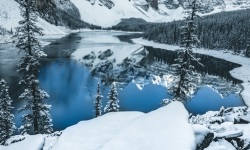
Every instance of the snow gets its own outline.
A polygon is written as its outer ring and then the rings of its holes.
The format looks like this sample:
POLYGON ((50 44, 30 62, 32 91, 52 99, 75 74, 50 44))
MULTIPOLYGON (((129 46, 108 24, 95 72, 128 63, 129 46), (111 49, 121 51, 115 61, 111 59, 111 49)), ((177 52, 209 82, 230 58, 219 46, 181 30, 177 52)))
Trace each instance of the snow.
POLYGON ((237 128, 243 131, 243 136, 241 138, 245 139, 249 139, 250 141, 250 124, 235 124, 236 128, 237 128))
MULTIPOLYGON (((215 50, 211 50, 199 48, 199 49, 194 50, 195 53, 198 53, 208 55, 219 58, 242 65, 243 66, 234 69, 230 71, 230 74, 234 77, 243 81, 242 85, 244 89, 240 94, 242 97, 247 106, 250 106, 250 63, 250 59, 239 55, 235 55, 230 53, 225 53, 225 52, 221 50, 219 51, 215 50)), ((158 43, 151 41, 146 40, 141 38, 137 38, 132 40, 134 43, 139 44, 146 46, 151 46, 155 48, 158 48, 165 49, 173 51, 177 49, 181 49, 179 48, 181 47, 172 45, 158 43)))
POLYGON ((210 128, 215 132, 215 136, 221 138, 228 138, 241 136, 243 133, 243 131, 236 128, 234 124, 231 122, 223 122, 222 124, 218 125, 212 125, 210 128))
POLYGON ((211 133, 211 130, 210 130, 206 127, 202 125, 196 124, 192 125, 193 128, 195 133, 196 145, 200 145, 203 141, 205 137, 208 133, 211 133))
POLYGON ((49 135, 46 135, 45 138, 44 146, 43 146, 42 150, 51 150, 55 145, 59 137, 62 133, 61 131, 57 131, 49 135))
POLYGON ((144 114, 140 112, 118 112, 116 113, 109 113, 105 115, 92 120, 79 122, 79 123, 64 130, 53 150, 70 150, 68 149, 77 150, 101 150, 102 147, 110 140, 121 130, 140 116, 144 114))
POLYGON ((214 140, 209 146, 210 147, 203 149, 206 150, 236 150, 233 146, 232 144, 231 144, 227 141, 223 139, 221 139, 215 142, 214 140))
POLYGON ((44 144, 44 136, 40 134, 36 135, 28 136, 22 141, 11 144, 8 146, 0 146, 0 149, 3 150, 41 150, 44 144))
POLYGON ((0 44, 9 43, 11 42, 12 36, 10 35, 0 35, 0 44))
POLYGON ((195 139, 194 132, 192 126, 188 122, 188 113, 181 102, 173 102, 168 105, 159 109, 146 114, 139 112, 119 112, 109 113, 98 118, 87 121, 83 121, 79 123, 64 130, 53 150, 66 150, 70 149, 77 150, 125 150, 171 150, 180 149, 187 150, 191 150, 195 149, 195 139))
POLYGON ((190 150, 195 149, 195 141, 194 132, 192 126, 188 122, 188 113, 181 102, 173 102, 168 105, 159 109, 142 116, 120 132, 101 149, 104 150, 118 150, 116 149, 123 150, 174 150, 178 149, 183 150, 190 150))
POLYGON ((33 135, 31 136, 27 135, 24 140, 11 144, 8 146, 0 146, 0 150, 38 150, 42 149, 47 150, 105 150, 158 150, 174 150, 178 149, 189 150, 194 150, 196 146, 195 143, 195 134, 193 128, 188 122, 189 115, 182 103, 174 101, 163 107, 151 112, 145 114, 141 112, 112 112, 91 120, 86 121, 82 121, 75 125, 68 127, 64 131, 55 133, 50 135, 33 135))

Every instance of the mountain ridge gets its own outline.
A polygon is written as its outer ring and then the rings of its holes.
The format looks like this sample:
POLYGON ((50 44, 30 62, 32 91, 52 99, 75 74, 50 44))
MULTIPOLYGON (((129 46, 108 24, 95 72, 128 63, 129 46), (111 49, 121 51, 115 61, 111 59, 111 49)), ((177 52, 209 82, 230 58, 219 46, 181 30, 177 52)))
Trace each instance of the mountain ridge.
MULTIPOLYGON (((87 28, 104 28, 111 27, 120 23, 123 19, 136 18, 142 19, 148 22, 170 22, 176 20, 181 20, 185 17, 184 10, 188 8, 188 0, 35 0, 37 4, 37 8, 40 18, 43 19, 41 24, 47 24, 44 28, 52 25, 51 29, 55 30, 55 32, 51 31, 52 34, 62 29, 61 27, 72 29, 87 28)), ((207 15, 216 13, 224 11, 230 11, 250 8, 250 1, 246 0, 201 0, 201 9, 202 7, 201 15, 207 15)), ((0 13, 1 26, 9 31, 17 26, 20 19, 18 4, 15 0, 11 0, 7 3, 2 1, 0 13)))
MULTIPOLYGON (((182 12, 186 9, 188 9, 189 4, 189 0, 124 0, 79 0, 70 0, 78 9, 81 15, 81 19, 88 23, 98 25, 104 27, 110 27, 119 23, 122 19, 135 18, 140 18, 148 22, 169 22, 175 20, 179 20, 183 19, 186 15, 182 12)), ((246 0, 201 0, 200 2, 201 12, 200 10, 201 15, 207 15, 224 11, 229 11, 250 8, 250 1, 246 0)))

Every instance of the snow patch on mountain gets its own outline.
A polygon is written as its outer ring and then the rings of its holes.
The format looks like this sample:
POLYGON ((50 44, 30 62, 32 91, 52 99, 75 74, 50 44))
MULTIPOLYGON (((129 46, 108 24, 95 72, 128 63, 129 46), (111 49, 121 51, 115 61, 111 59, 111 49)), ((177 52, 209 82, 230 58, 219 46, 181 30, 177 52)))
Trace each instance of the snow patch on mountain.
POLYGON ((164 14, 160 14, 157 10, 155 10, 151 7, 148 8, 148 10, 144 10, 141 6, 145 5, 148 3, 144 0, 112 0, 113 4, 115 5, 111 8, 105 7, 99 0, 95 0, 97 1, 91 3, 90 1, 84 0, 71 0, 72 3, 76 6, 77 6, 80 12, 82 20, 86 21, 86 22, 104 27, 110 27, 117 24, 122 20, 120 19, 131 18, 141 18, 147 21, 152 22, 162 22, 162 20, 166 20, 168 19, 164 14))

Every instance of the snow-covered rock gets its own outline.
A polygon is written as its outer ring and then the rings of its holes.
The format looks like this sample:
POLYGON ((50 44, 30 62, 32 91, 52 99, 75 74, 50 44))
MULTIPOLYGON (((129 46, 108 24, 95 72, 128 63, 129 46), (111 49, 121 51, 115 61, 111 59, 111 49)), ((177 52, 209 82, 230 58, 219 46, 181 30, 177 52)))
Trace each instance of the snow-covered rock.
POLYGON ((188 117, 188 113, 185 109, 182 103, 178 102, 173 102, 168 105, 159 109, 142 116, 132 123, 119 133, 110 141, 103 147, 103 150, 153 150, 174 150, 178 149, 183 150, 190 150, 195 149, 195 142, 194 131, 190 125, 187 121, 188 117))
POLYGON ((114 137, 117 133, 128 125, 140 116, 144 114, 140 112, 120 112, 118 113, 110 113, 98 118, 87 121, 79 122, 79 123, 64 130, 58 141, 53 149, 54 150, 70 150, 68 149, 77 150, 101 150, 104 145, 114 137))
POLYGON ((245 139, 249 139, 250 142, 250 124, 238 124, 234 125, 237 126, 235 127, 243 131, 243 135, 242 138, 245 139))
POLYGON ((217 134, 214 135, 218 138, 231 138, 238 137, 243 135, 243 131, 236 128, 234 124, 231 122, 225 122, 219 125, 213 125, 209 127, 217 134))
POLYGON ((26 138, 22 141, 11 144, 8 146, 0 146, 0 150, 40 150, 43 148, 45 137, 43 135, 37 134, 39 135, 35 135, 24 137, 26 138))
POLYGON ((227 141, 223 139, 220 140, 216 141, 213 141, 208 148, 204 149, 205 150, 236 150, 236 149, 232 144, 227 141))
POLYGON ((195 137, 194 132, 192 126, 188 122, 188 113, 181 102, 173 102, 168 105, 152 112, 145 114, 138 112, 123 112, 109 113, 105 115, 92 120, 88 121, 81 122, 64 130, 53 150, 66 150, 70 149, 79 150, 127 150, 174 150, 178 149, 193 150, 195 149, 195 137))
POLYGON ((196 124, 192 125, 193 128, 195 133, 196 149, 199 150, 203 150, 203 149, 208 147, 211 142, 212 142, 214 137, 214 133, 206 127, 201 125, 196 124))

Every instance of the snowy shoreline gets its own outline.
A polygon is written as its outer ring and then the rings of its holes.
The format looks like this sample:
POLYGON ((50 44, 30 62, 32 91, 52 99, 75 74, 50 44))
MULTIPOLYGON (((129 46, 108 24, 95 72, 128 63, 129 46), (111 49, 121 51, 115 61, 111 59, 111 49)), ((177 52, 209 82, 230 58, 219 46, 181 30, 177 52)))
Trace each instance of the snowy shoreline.
MULTIPOLYGON (((223 51, 211 50, 201 48, 193 50, 196 53, 203 54, 226 60, 232 62, 242 65, 243 66, 234 69, 230 71, 230 74, 234 77, 238 79, 243 81, 242 85, 243 87, 243 89, 240 94, 242 98, 247 106, 250 106, 250 63, 250 59, 242 56, 236 55, 234 55, 230 53, 224 53, 223 51)), ((158 43, 151 41, 146 40, 141 38, 136 38, 138 39, 132 39, 132 41, 136 44, 138 44, 146 46, 150 46, 156 48, 165 49, 173 51, 180 48, 181 47, 177 46, 165 44, 158 43)))

